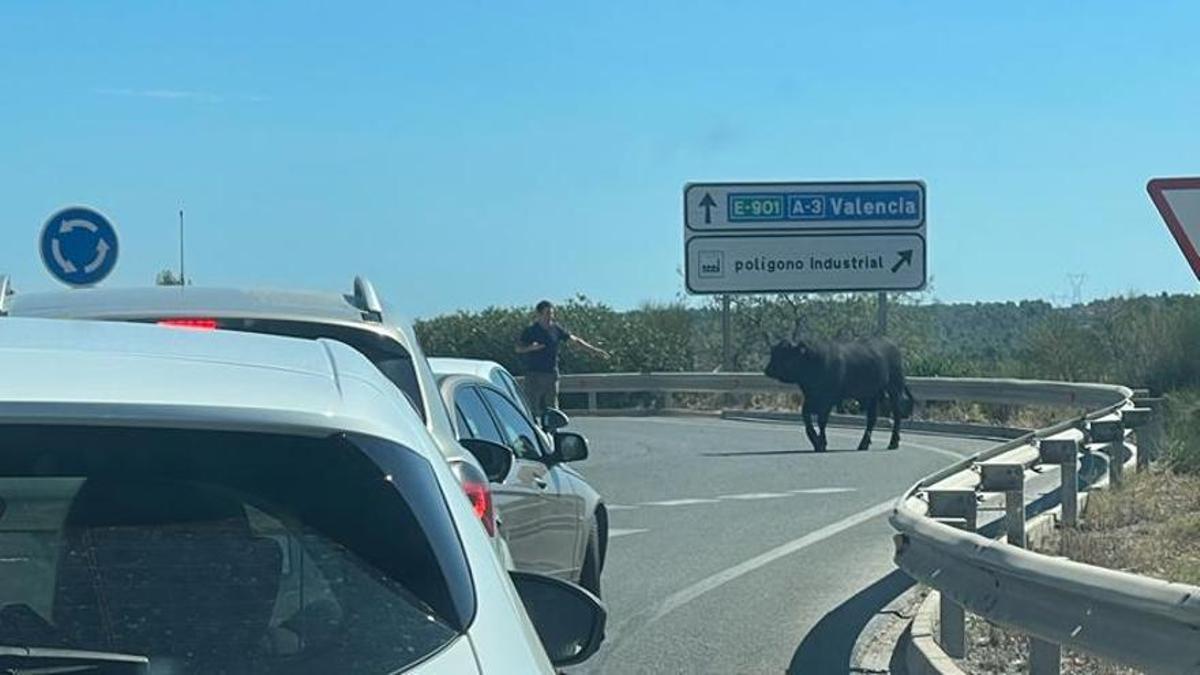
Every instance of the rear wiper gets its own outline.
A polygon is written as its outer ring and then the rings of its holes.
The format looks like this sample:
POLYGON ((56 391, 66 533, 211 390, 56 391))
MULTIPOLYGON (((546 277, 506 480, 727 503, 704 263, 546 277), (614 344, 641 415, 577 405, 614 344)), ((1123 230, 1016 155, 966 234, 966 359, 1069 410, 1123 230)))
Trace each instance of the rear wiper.
POLYGON ((144 675, 149 673, 149 658, 145 656, 120 653, 65 649, 0 645, 0 675, 69 675, 77 673, 87 675, 144 675))

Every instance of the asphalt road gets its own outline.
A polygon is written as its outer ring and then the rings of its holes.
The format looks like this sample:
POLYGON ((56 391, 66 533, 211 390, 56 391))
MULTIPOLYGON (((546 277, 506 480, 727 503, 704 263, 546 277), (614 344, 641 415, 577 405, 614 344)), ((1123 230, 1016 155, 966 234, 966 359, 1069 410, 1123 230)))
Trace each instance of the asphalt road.
POLYGON ((577 418, 570 427, 589 436, 592 457, 578 468, 609 503, 612 534, 602 584, 609 615, 607 643, 596 656, 570 673, 845 673, 854 639, 869 616, 908 585, 891 563, 893 547, 886 515, 895 497, 916 480, 995 442, 905 433, 900 450, 886 451, 887 431, 877 431, 872 451, 855 451, 861 431, 830 428, 830 452, 812 453, 799 425, 682 418, 577 418))

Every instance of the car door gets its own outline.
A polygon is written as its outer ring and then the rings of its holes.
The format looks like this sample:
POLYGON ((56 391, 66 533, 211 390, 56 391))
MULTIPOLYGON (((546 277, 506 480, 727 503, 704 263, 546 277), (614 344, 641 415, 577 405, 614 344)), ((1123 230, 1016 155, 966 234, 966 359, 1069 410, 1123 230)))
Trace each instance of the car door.
POLYGON ((490 408, 484 401, 478 388, 472 385, 465 385, 456 389, 454 398, 461 436, 485 440, 509 447, 514 453, 514 464, 502 483, 492 483, 491 488, 502 531, 518 569, 552 574, 557 567, 553 554, 552 534, 549 529, 552 516, 549 494, 552 490, 548 467, 540 460, 540 454, 533 454, 518 440, 514 441, 513 434, 504 432, 490 408))
POLYGON ((571 488, 573 484, 558 467, 547 467, 546 459, 551 449, 544 447, 532 422, 515 404, 499 391, 480 387, 480 391, 493 413, 510 446, 522 448, 517 452, 519 461, 528 461, 530 471, 538 471, 540 475, 539 487, 544 483, 542 494, 546 500, 547 518, 543 525, 545 529, 538 538, 539 544, 544 545, 538 556, 548 565, 548 573, 575 582, 580 567, 578 545, 581 539, 583 501, 571 488))

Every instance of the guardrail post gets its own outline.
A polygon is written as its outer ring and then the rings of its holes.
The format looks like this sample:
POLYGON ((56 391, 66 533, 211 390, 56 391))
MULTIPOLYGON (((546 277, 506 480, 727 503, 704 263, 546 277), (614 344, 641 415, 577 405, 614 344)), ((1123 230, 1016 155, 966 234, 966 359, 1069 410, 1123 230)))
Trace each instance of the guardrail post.
POLYGON ((1153 461, 1163 456, 1163 451, 1166 446, 1166 407, 1169 401, 1161 396, 1145 396, 1145 398, 1134 399, 1134 406, 1150 408, 1152 412, 1150 418, 1144 427, 1138 430, 1138 453, 1146 453, 1146 461, 1153 461))
POLYGON ((1006 524, 1006 539, 1009 544, 1023 548, 1026 544, 1025 530, 1024 477, 1025 466, 1019 463, 1001 463, 989 462, 980 465, 981 473, 980 490, 987 492, 1003 492, 1005 496, 1006 524))
MULTIPOLYGON (((1025 528, 1024 479, 1025 465, 1018 463, 987 462, 979 465, 981 470, 980 490, 991 492, 1003 492, 1005 496, 1007 542, 1011 545, 1023 548, 1027 547, 1025 528)), ((1030 658, 1030 675, 1059 675, 1061 666, 1061 646, 1043 641, 1029 636, 1030 658)), ((1055 451, 1061 449, 1058 443, 1052 443, 1050 450, 1055 451)), ((1077 438, 1082 438, 1081 433, 1077 438)))
POLYGON ((1141 430, 1147 427, 1153 417, 1154 412, 1151 408, 1139 406, 1123 410, 1122 421, 1125 429, 1134 431, 1137 435, 1137 460, 1136 464, 1138 473, 1148 469, 1150 462, 1150 453, 1142 448, 1142 435, 1141 430))
POLYGON ((1048 464, 1058 464, 1061 468, 1060 494, 1061 498, 1061 525, 1072 528, 1078 526, 1078 456, 1084 437, 1083 432, 1073 429, 1042 439, 1039 443, 1040 462, 1048 464))
POLYGON ((593 412, 598 409, 598 396, 597 392, 593 391, 589 391, 587 394, 587 409, 593 412))
POLYGON ((1162 397, 1147 397, 1134 398, 1134 404, 1139 407, 1149 408, 1151 413, 1145 425, 1137 429, 1137 440, 1140 466, 1142 454, 1145 454, 1147 463, 1157 460, 1161 456, 1165 443, 1165 421, 1167 400, 1162 397))
POLYGON ((1059 675, 1061 671, 1062 649, 1061 645, 1044 641, 1030 636, 1029 640, 1030 660, 1030 675, 1059 675))
MULTIPOLYGON (((946 488, 926 491, 929 502, 929 516, 945 524, 970 532, 976 532, 978 517, 978 504, 975 490, 966 488, 946 488)), ((940 637, 938 641, 943 650, 952 658, 965 658, 967 649, 966 630, 966 614, 964 608, 953 601, 945 594, 941 594, 939 606, 940 637)))
POLYGON ((1119 413, 1113 413, 1091 421, 1089 425, 1089 432, 1092 442, 1106 444, 1106 451, 1109 456, 1109 483, 1114 486, 1120 486, 1123 481, 1125 428, 1119 413))

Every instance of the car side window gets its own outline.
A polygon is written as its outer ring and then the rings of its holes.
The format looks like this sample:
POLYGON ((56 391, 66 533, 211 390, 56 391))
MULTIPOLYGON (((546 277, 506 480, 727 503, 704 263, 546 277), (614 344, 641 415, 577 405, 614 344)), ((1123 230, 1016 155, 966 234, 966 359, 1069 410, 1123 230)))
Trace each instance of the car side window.
POLYGON ((457 426, 460 438, 475 438, 470 424, 460 407, 456 403, 455 407, 457 426))
POLYGON ((496 418, 499 423, 507 445, 511 448, 519 459, 538 461, 542 460, 542 453, 537 438, 537 434, 532 425, 511 401, 496 391, 485 388, 482 393, 488 404, 496 414, 496 418))
POLYGON ((494 421, 487 407, 474 387, 462 387, 455 393, 455 402, 462 427, 462 433, 466 437, 490 441, 502 445, 509 445, 501 434, 494 421))
POLYGON ((500 387, 508 391, 512 399, 527 417, 533 417, 524 396, 524 392, 514 379, 505 371, 497 371, 496 377, 501 380, 500 387))

